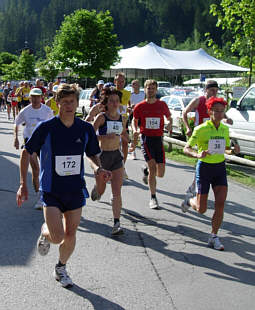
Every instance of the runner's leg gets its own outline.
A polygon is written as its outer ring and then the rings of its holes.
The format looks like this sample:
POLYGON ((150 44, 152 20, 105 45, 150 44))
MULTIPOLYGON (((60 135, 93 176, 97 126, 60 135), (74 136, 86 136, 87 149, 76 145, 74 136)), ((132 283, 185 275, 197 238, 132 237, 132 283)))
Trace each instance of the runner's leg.
POLYGON ((212 219, 212 233, 217 234, 222 222, 224 213, 224 205, 226 200, 227 194, 227 186, 215 186, 213 188, 215 199, 215 210, 212 219))

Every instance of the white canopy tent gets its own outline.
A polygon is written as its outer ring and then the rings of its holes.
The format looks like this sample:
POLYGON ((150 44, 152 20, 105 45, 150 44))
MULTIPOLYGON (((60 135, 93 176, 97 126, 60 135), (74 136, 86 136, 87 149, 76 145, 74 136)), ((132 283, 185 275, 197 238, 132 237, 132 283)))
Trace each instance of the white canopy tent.
POLYGON ((120 50, 119 55, 121 59, 120 62, 111 67, 111 69, 104 72, 104 77, 113 77, 117 72, 121 71, 125 73, 128 78, 149 78, 154 77, 166 78, 180 75, 195 74, 210 74, 234 72, 245 72, 249 71, 248 69, 230 64, 219 60, 207 54, 202 48, 192 51, 183 51, 171 50, 160 47, 152 42, 143 47, 139 47, 135 46, 131 48, 120 50))
POLYGON ((243 79, 242 77, 232 77, 228 78, 224 77, 226 78, 208 78, 203 82, 200 81, 200 79, 192 79, 184 82, 183 84, 186 85, 195 85, 206 84, 207 81, 212 79, 216 81, 220 85, 233 85, 237 83, 243 79))

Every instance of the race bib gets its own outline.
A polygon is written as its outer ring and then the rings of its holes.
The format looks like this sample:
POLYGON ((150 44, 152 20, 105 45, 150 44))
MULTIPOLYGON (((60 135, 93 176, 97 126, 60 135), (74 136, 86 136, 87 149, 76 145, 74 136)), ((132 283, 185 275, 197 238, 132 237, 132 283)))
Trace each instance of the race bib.
POLYGON ((114 133, 120 135, 122 131, 122 123, 117 121, 107 121, 107 134, 114 133))
POLYGON ((146 129, 159 129, 160 127, 160 118, 146 118, 146 129))
POLYGON ((18 101, 18 98, 16 97, 12 97, 12 101, 18 101))
POLYGON ((225 139, 210 139, 208 143, 208 149, 210 154, 223 154, 225 153, 225 149, 226 143, 225 139))
POLYGON ((81 164, 81 155, 69 155, 67 156, 56 156, 55 159, 55 169, 56 173, 60 176, 65 176, 76 175, 80 174, 81 164))
POLYGON ((24 94, 24 97, 27 98, 29 97, 29 94, 24 94))

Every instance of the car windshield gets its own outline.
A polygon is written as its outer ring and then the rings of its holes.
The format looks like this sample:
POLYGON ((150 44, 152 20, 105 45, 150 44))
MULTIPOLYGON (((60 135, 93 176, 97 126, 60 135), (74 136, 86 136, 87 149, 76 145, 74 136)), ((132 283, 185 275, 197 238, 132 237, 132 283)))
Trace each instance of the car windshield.
POLYGON ((185 108, 190 102, 193 98, 194 97, 187 97, 183 98, 183 102, 185 108))

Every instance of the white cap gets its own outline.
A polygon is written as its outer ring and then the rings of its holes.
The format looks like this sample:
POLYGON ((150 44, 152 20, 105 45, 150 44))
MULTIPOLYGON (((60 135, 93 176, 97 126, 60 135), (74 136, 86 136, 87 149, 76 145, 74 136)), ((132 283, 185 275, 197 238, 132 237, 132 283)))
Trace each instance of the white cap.
POLYGON ((104 84, 104 81, 103 80, 99 80, 97 83, 97 85, 104 84))
POLYGON ((40 96, 42 95, 42 92, 40 88, 34 88, 30 90, 29 96, 35 95, 40 96))

